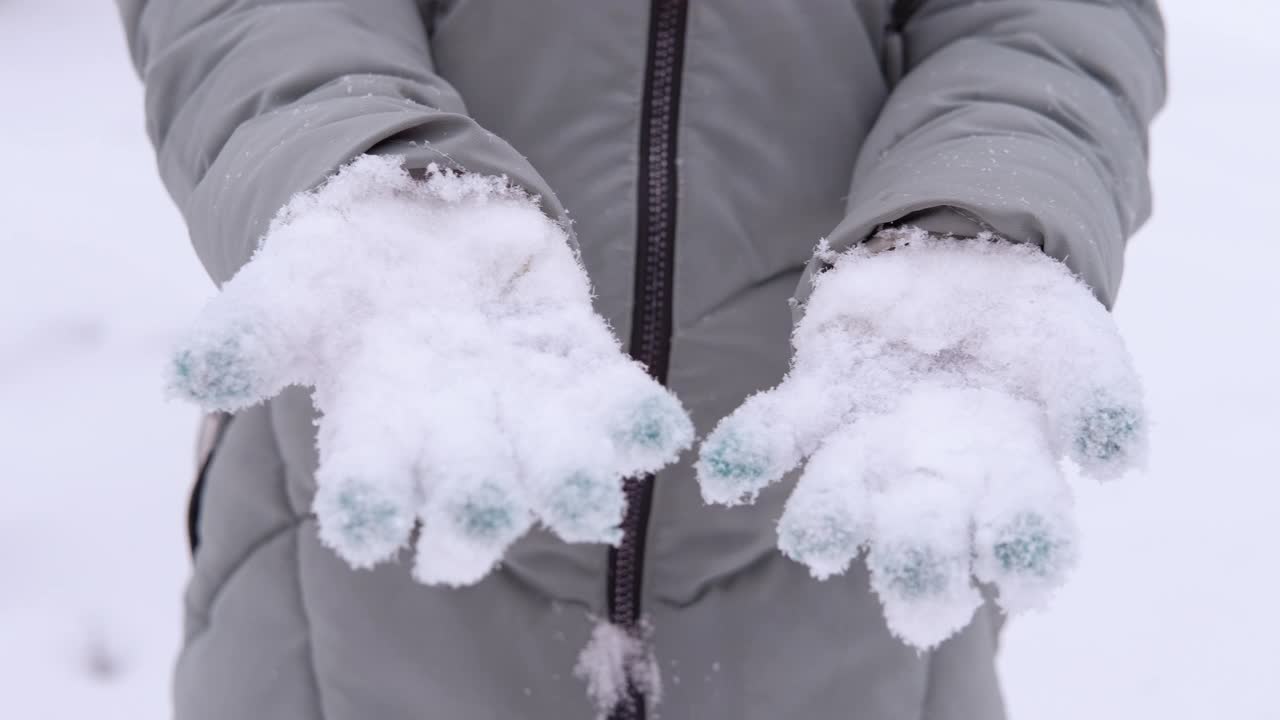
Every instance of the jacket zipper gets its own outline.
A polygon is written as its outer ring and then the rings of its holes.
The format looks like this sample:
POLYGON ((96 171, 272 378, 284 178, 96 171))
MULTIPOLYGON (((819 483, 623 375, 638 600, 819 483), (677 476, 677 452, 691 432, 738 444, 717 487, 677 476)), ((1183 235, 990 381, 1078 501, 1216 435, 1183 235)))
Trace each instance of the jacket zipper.
MULTIPOLYGON (((677 129, 688 0, 653 0, 651 4, 646 70, 640 121, 637 244, 634 309, 630 346, 632 356, 646 366, 654 379, 666 384, 672 333, 672 304, 677 195, 677 129)), ((608 580, 609 621, 640 637, 641 597, 647 527, 653 498, 653 475, 626 480, 627 509, 622 523, 623 539, 609 553, 608 580)), ((609 720, 643 720, 646 714, 645 697, 632 682, 626 700, 615 708, 609 720)))

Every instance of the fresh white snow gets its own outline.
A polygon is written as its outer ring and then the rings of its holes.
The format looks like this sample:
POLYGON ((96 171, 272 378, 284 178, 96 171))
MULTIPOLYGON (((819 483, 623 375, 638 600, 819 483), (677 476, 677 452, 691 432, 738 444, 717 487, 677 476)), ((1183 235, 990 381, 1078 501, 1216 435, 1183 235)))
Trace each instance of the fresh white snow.
POLYGON ((483 578, 536 519, 570 542, 615 542, 625 507, 623 478, 659 470, 693 442, 693 426, 678 400, 626 355, 603 319, 592 311, 590 284, 565 231, 501 178, 462 176, 430 166, 423 181, 412 178, 396 157, 357 158, 316 191, 299 194, 277 215, 253 258, 224 286, 180 340, 168 369, 171 392, 213 410, 235 410, 259 402, 294 384, 313 387, 319 413, 316 512, 322 541, 357 568, 385 561, 408 543, 417 518, 421 519, 413 575, 426 584, 467 585, 483 578))
POLYGON ((1147 421, 1140 383, 1111 316, 1068 268, 1035 248, 986 235, 970 240, 932 236, 918 228, 897 228, 894 251, 870 250, 870 243, 828 258, 833 268, 815 278, 814 291, 794 336, 795 360, 782 384, 751 397, 717 427, 699 449, 698 478, 707 500, 731 504, 748 499, 811 456, 778 524, 778 547, 822 580, 845 571, 863 548, 891 631, 917 648, 932 648, 965 626, 983 599, 971 577, 996 584, 1001 607, 1010 612, 1045 606, 1075 563, 1076 534, 1069 489, 1058 461, 1069 460, 1094 479, 1113 479, 1147 460, 1147 421))
MULTIPOLYGON (((214 292, 188 245, 179 217, 158 183, 141 121, 142 96, 129 66, 112 3, 71 0, 0 1, 0 81, 7 98, 0 120, 0 246, 5 270, 0 289, 0 635, 0 716, 58 720, 161 720, 168 717, 169 673, 178 639, 182 583, 186 572, 183 503, 189 487, 197 412, 187 404, 164 402, 159 376, 175 334, 214 292)), ((1170 27, 1172 102, 1154 129, 1156 215, 1132 243, 1116 318, 1146 387, 1152 430, 1149 471, 1120 483, 1075 486, 1080 534, 1079 565, 1048 611, 1020 616, 1005 631, 1000 667, 1013 719, 1129 718, 1275 720, 1275 653, 1280 641, 1280 584, 1271 555, 1280 542, 1275 447, 1280 428, 1280 336, 1272 295, 1280 253, 1271 230, 1280 154, 1274 120, 1280 101, 1267 80, 1280 66, 1280 4, 1265 0, 1210 3, 1199 0, 1164 0, 1170 27)))
POLYGON ((659 664, 647 639, 648 627, 642 624, 639 636, 622 627, 597 618, 588 642, 580 652, 573 674, 586 684, 588 696, 596 707, 598 720, 603 720, 620 704, 626 701, 629 689, 634 688, 644 696, 648 708, 655 708, 660 704, 662 695, 662 678, 659 664))
POLYGON ((1077 544, 1071 493, 1057 463, 1068 459, 1094 479, 1113 479, 1144 462, 1147 451, 1147 422, 1141 386, 1112 317, 1068 268, 1035 248, 986 235, 970 240, 931 236, 918 228, 899 228, 894 251, 872 250, 867 244, 828 258, 833 267, 821 275, 794 335, 795 359, 787 378, 775 388, 753 396, 720 424, 703 443, 696 470, 706 499, 735 505, 811 457, 779 521, 779 549, 808 566, 819 580, 844 571, 863 548, 891 631, 917 648, 931 648, 965 626, 982 600, 971 576, 995 584, 1001 607, 1011 612, 1044 606, 1075 562, 1077 544))

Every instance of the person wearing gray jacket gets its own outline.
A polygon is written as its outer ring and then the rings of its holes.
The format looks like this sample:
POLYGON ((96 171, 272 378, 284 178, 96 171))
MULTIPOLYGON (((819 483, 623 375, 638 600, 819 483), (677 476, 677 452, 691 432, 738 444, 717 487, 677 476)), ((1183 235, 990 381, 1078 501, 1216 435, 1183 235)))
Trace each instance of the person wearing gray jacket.
MULTIPOLYGON (((1150 215, 1146 128, 1164 100, 1163 26, 1154 0, 654 0, 650 3, 506 0, 118 0, 135 65, 145 81, 147 122, 163 180, 186 219, 194 248, 214 282, 223 286, 249 263, 280 210, 360 156, 397 157, 416 178, 449 172, 505 177, 570 232, 595 291, 593 306, 655 379, 677 394, 701 435, 755 392, 774 386, 788 373, 793 324, 831 253, 856 246, 884 227, 913 225, 934 233, 973 237, 988 233, 1036 247, 1068 265, 1108 309, 1116 301, 1126 240, 1150 215)), ((1005 717, 994 665, 1000 611, 985 603, 960 632, 924 653, 902 643, 885 627, 864 562, 822 583, 776 551, 775 525, 794 479, 762 492, 753 505, 724 508, 703 504, 690 458, 628 481, 619 535, 612 545, 565 542, 563 535, 535 528, 507 549, 500 565, 474 584, 452 587, 415 583, 401 558, 358 572, 323 545, 313 508, 317 492, 316 408, 304 389, 290 388, 221 422, 192 500, 193 573, 186 592, 184 641, 175 676, 175 718, 585 719, 597 712, 573 671, 599 617, 645 641, 662 682, 662 702, 633 686, 611 717, 978 720, 1005 717)))

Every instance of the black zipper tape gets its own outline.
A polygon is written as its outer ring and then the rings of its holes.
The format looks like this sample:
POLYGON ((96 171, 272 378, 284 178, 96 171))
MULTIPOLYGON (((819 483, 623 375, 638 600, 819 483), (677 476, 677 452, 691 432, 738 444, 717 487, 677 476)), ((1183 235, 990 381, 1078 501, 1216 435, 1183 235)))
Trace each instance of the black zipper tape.
MULTIPOLYGON (((678 172, 677 167, 677 143, 681 82, 688 9, 686 0, 652 0, 640 134, 637 242, 633 318, 630 346, 632 356, 647 366, 652 377, 666 384, 671 346, 678 172)), ((628 506, 622 524, 623 536, 618 546, 610 549, 607 577, 609 621, 639 636, 645 546, 653 493, 653 476, 628 479, 625 484, 628 506)), ((644 695, 632 684, 626 700, 613 711, 609 720, 643 720, 646 714, 644 695)))

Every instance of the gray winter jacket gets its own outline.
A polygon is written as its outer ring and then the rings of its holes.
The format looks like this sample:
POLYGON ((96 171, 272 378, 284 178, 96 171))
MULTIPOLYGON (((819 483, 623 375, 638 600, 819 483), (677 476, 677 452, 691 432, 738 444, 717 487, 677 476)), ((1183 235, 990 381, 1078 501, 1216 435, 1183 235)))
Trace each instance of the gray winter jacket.
MULTIPOLYGON (((146 82, 148 125, 164 180, 187 219, 195 248, 214 281, 225 282, 248 258, 277 208, 360 153, 400 153, 416 168, 440 161, 474 172, 504 174, 541 197, 550 214, 570 213, 601 313, 690 408, 700 432, 787 370, 792 298, 819 237, 842 247, 921 210, 926 220, 992 229, 1066 259, 1109 304, 1115 297, 1126 239, 1149 214, 1146 126, 1163 101, 1162 25, 1152 0, 436 0, 120 0, 134 59, 146 82)), ((648 619, 665 693, 657 708, 633 708, 619 715, 712 720, 901 720, 988 720, 1004 716, 993 664, 997 614, 984 608, 967 630, 931 653, 919 654, 889 637, 862 568, 820 583, 775 550, 774 523, 789 487, 771 489, 754 507, 709 508, 700 499, 688 461, 633 486, 623 547, 568 545, 538 532, 514 547, 502 568, 475 587, 457 590, 415 585, 403 563, 357 573, 320 545, 309 510, 316 462, 308 394, 298 388, 230 420, 196 496, 199 546, 187 595, 185 641, 176 675, 176 716, 182 720, 486 720, 591 718, 593 711, 571 667, 590 630, 589 614, 628 623, 648 619)))

